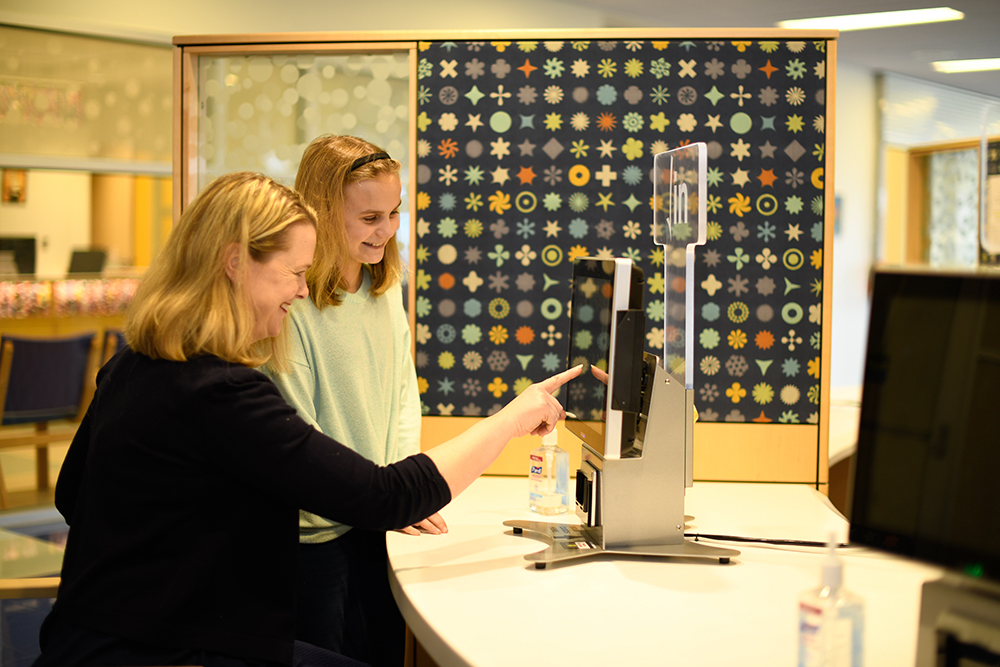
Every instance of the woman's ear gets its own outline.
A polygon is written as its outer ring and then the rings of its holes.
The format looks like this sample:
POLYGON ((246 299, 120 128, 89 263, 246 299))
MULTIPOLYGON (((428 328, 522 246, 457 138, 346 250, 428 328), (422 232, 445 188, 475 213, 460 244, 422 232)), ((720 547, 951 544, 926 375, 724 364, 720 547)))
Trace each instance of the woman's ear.
POLYGON ((228 277, 234 285, 239 284, 240 272, 240 246, 236 243, 231 243, 226 248, 223 254, 224 264, 224 268, 228 277))

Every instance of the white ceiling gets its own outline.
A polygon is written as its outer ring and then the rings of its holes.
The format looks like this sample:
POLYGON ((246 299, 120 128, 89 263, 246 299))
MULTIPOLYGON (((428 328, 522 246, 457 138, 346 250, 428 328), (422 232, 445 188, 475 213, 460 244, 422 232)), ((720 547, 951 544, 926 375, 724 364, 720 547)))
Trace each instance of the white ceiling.
POLYGON ((838 43, 839 61, 879 70, 899 73, 1000 98, 1000 71, 960 74, 940 74, 931 69, 930 61, 1000 57, 1000 0, 686 0, 573 0, 573 4, 599 9, 611 16, 615 26, 634 26, 638 24, 667 27, 772 27, 779 20, 811 17, 945 6, 964 12, 965 20, 927 25, 841 33, 838 43))

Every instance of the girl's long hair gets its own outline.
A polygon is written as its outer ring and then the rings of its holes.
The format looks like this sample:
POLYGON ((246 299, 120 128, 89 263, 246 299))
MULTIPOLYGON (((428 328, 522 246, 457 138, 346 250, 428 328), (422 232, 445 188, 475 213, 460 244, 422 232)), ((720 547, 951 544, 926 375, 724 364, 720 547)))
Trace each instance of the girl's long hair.
MULTIPOLYGON (((295 188, 306 202, 316 211, 318 221, 315 259, 307 275, 310 297, 319 309, 340 303, 341 295, 348 286, 342 270, 349 257, 344 216, 346 198, 345 191, 350 184, 388 174, 399 174, 401 164, 392 158, 375 160, 352 170, 352 165, 358 158, 384 151, 379 147, 356 137, 341 135, 323 135, 312 141, 303 154, 295 182, 295 188)), ((382 294, 401 279, 403 266, 397 241, 394 235, 386 244, 383 258, 378 264, 366 265, 372 280, 371 294, 377 296, 382 294)))

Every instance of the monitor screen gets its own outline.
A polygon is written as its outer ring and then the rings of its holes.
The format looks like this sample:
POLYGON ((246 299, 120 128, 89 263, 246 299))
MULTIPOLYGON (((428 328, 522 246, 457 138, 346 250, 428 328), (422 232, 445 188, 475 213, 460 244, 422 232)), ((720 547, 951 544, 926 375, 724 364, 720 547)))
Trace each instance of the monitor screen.
POLYGON ((74 250, 71 255, 71 261, 68 269, 68 273, 80 274, 81 273, 97 274, 102 273, 106 259, 106 251, 102 250, 74 250))
POLYGON ((645 332, 642 311, 642 271, 628 260, 584 258, 576 261, 573 274, 568 361, 569 367, 584 364, 582 375, 566 384, 565 403, 567 414, 566 426, 592 449, 606 458, 626 457, 634 443, 639 411, 631 393, 638 393, 640 377, 635 377, 636 364, 642 362, 642 338, 645 332))
POLYGON ((996 491, 1000 460, 1000 432, 997 414, 1000 403, 1000 275, 893 271, 881 271, 875 274, 863 390, 850 534, 851 541, 983 577, 1000 580, 1000 494, 996 491))
POLYGON ((0 237, 0 252, 13 253, 12 259, 15 267, 18 274, 34 274, 36 271, 36 241, 34 237, 0 237))

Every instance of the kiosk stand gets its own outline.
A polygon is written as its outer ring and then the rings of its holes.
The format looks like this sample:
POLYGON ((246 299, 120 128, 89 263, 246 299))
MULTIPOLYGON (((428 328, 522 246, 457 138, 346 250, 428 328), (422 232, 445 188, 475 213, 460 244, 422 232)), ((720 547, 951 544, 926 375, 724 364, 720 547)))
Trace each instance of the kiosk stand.
POLYGON ((645 354, 650 398, 645 441, 641 456, 607 460, 584 444, 582 469, 577 473, 577 511, 582 523, 578 525, 512 520, 503 522, 517 535, 523 534, 550 542, 546 549, 524 556, 540 570, 549 563, 604 554, 718 559, 719 563, 728 563, 731 557, 739 556, 738 550, 714 547, 685 539, 684 493, 685 441, 689 438, 693 420, 693 392, 671 378, 654 355, 645 354))
MULTIPOLYGON (((693 357, 693 311, 694 247, 705 243, 707 147, 701 143, 658 154, 654 159, 654 241, 664 247, 665 269, 664 358, 643 352, 635 446, 618 458, 606 457, 584 442, 581 470, 577 474, 576 505, 581 525, 511 520, 503 522, 517 535, 526 535, 549 542, 547 549, 524 556, 540 570, 550 563, 604 554, 619 555, 715 559, 724 564, 740 554, 736 550, 709 546, 685 539, 684 494, 692 482, 693 427, 695 416, 691 361, 693 357), (671 292, 676 280, 683 280, 684 292, 671 292), (689 213, 697 210, 697 225, 690 224, 689 213), (697 191, 689 194, 689 185, 697 183, 697 191)), ((641 324, 644 310, 620 311, 618 326, 641 324)), ((609 409, 614 398, 609 396, 609 409)))

